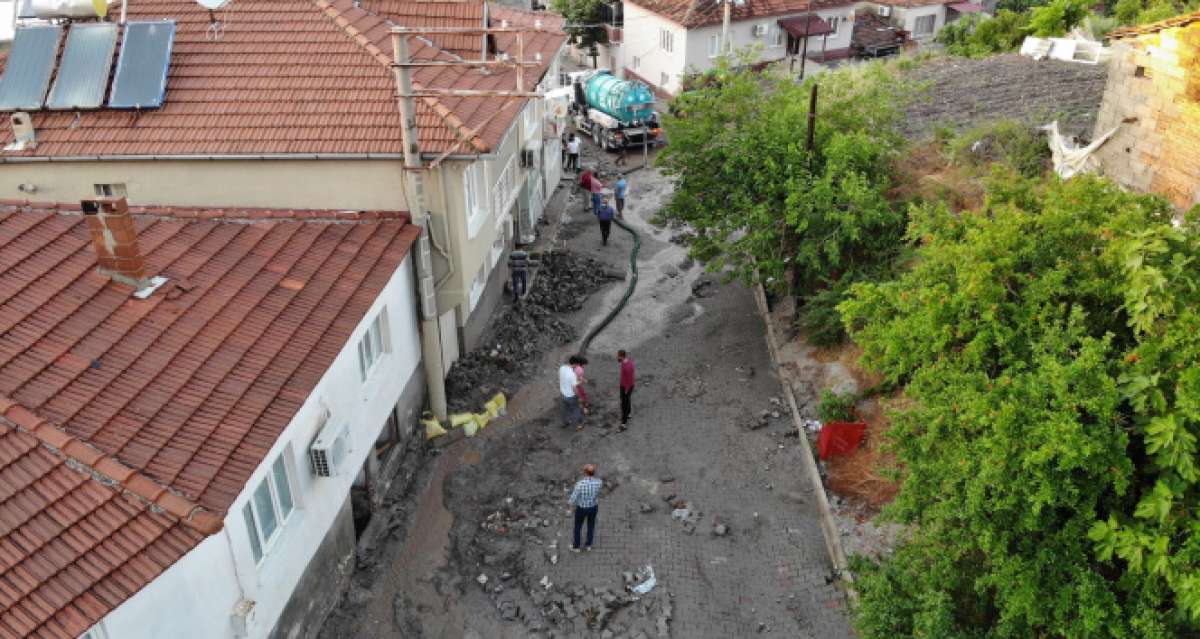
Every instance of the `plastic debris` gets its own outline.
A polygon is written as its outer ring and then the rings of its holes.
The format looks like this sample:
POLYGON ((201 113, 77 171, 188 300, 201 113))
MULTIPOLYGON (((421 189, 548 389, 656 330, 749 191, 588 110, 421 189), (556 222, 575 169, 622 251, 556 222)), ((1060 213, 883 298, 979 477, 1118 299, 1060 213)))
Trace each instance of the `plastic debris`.
POLYGON ((652 566, 647 565, 644 571, 639 573, 639 575, 647 575, 644 581, 631 588, 631 592, 640 595, 644 595, 650 592, 657 584, 656 578, 652 566))

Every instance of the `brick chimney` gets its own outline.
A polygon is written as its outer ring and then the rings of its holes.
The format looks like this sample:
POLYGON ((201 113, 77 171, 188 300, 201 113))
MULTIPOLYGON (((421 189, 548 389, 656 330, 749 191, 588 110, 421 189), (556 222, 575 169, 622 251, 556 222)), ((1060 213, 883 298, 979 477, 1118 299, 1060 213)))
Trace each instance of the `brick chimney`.
POLYGON ((124 197, 99 197, 83 200, 81 204, 98 258, 98 271, 116 280, 143 290, 152 283, 145 275, 144 259, 139 248, 135 226, 124 197))

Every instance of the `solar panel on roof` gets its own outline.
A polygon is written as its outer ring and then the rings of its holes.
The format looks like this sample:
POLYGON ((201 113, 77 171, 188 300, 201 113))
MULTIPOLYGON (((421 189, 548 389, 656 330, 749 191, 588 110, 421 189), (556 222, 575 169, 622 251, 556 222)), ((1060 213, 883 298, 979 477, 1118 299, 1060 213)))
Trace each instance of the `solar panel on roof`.
POLYGON ((113 108, 159 108, 163 102, 175 28, 175 21, 131 22, 126 25, 111 96, 107 105, 113 108))
POLYGON ((55 81, 47 101, 47 109, 94 109, 102 105, 107 88, 119 27, 113 23, 74 24, 69 30, 64 52, 55 81))
POLYGON ((57 55, 62 31, 61 26, 42 26, 16 29, 10 55, 0 82, 0 110, 41 109, 57 55))

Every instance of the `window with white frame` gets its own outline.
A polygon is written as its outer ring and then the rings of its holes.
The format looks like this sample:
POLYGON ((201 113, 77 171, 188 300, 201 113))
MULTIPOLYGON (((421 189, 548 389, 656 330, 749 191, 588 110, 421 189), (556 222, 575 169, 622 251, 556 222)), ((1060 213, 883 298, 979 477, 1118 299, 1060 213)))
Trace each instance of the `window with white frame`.
POLYGON ((488 265, 485 261, 480 267, 472 283, 469 293, 469 309, 473 311, 480 299, 486 286, 488 271, 488 265))
POLYGON ((720 55, 720 34, 711 34, 709 41, 709 50, 708 54, 710 58, 714 58, 720 55))
POLYGON ((636 70, 640 68, 640 57, 638 56, 633 56, 632 59, 632 68, 636 70))
POLYGON ((463 173, 465 206, 468 225, 468 237, 474 238, 486 218, 487 207, 482 195, 482 173, 481 166, 477 163, 470 163, 463 173))
POLYGON ((494 268, 500 259, 506 246, 507 234, 505 229, 501 229, 491 248, 490 255, 490 262, 492 267, 494 268))
POLYGON ((536 100, 530 100, 524 111, 524 133, 526 139, 532 138, 538 131, 537 120, 538 106, 536 100))
POLYGON ((243 509, 243 513, 255 562, 260 563, 278 537, 284 525, 294 510, 294 502, 289 470, 286 466, 286 452, 275 459, 269 470, 254 490, 243 509))
POLYGON ((126 183, 112 183, 110 184, 94 184, 94 194, 99 197, 125 197, 127 193, 126 183))
POLYGON ((919 36, 932 34, 934 30, 936 19, 935 15, 919 16, 915 21, 914 33, 919 36))
POLYGON ((835 16, 833 17, 829 17, 827 21, 830 27, 831 31, 830 35, 834 35, 838 34, 839 28, 840 17, 835 16))
POLYGON ((660 27, 660 48, 664 51, 669 53, 673 51, 674 34, 672 30, 660 27))
POLYGON ((375 366, 387 350, 386 337, 386 309, 384 309, 372 322, 358 344, 358 352, 360 375, 362 381, 366 380, 375 366))
POLYGON ((770 26, 771 32, 769 43, 771 47, 776 48, 784 46, 785 38, 784 31, 776 23, 770 26))

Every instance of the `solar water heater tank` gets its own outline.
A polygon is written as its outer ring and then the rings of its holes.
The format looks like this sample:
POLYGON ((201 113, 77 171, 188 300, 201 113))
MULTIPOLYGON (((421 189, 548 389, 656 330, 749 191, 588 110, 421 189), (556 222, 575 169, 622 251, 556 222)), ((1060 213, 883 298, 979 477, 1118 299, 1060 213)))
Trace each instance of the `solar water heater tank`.
POLYGON ((106 17, 108 9, 108 4, 106 0, 32 0, 31 7, 35 16, 39 18, 89 18, 106 17))

